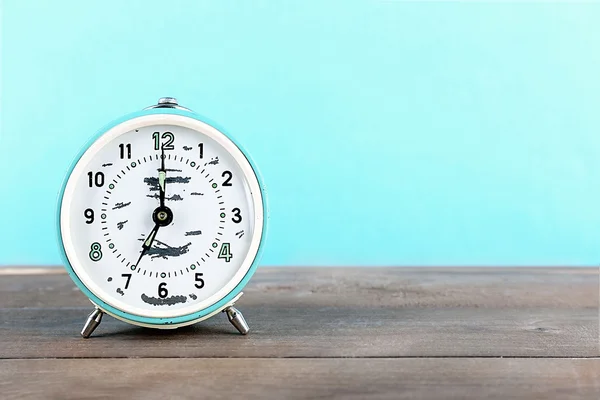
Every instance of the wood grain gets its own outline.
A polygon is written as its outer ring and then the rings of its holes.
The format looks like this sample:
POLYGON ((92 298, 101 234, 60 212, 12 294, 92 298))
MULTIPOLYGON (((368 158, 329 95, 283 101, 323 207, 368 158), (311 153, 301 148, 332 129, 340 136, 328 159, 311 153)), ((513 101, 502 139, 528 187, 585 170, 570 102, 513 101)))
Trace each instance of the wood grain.
POLYGON ((247 337, 238 336, 223 315, 177 331, 163 331, 133 327, 107 316, 91 340, 82 340, 78 333, 91 307, 85 297, 75 288, 66 275, 3 276, 0 286, 0 358, 143 357, 413 357, 429 356, 442 357, 458 356, 591 357, 600 355, 598 344, 598 270, 516 269, 448 269, 336 268, 330 269, 266 268, 259 271, 238 304, 253 329, 247 337))
MULTIPOLYGON (((319 305, 341 305, 355 307, 434 307, 523 308, 538 307, 561 308, 598 308, 599 298, 599 271, 595 268, 438 268, 326 268, 304 267, 267 268, 261 267, 246 288, 243 303, 260 305, 267 301, 273 301, 286 306, 300 303, 319 305)), ((38 307, 43 308, 88 306, 89 302, 74 286, 61 267, 35 271, 49 271, 49 274, 25 275, 4 274, 0 267, 0 308, 38 307)), ((4 270, 18 271, 13 268, 4 270)))
POLYGON ((192 326, 171 331, 138 328, 107 317, 90 340, 81 339, 78 333, 92 306, 61 270, 27 270, 25 275, 14 269, 0 271, 0 398, 196 398, 201 395, 214 398, 355 398, 394 399, 433 398, 597 398, 600 387, 599 308, 599 270, 590 268, 260 268, 238 304, 253 329, 248 336, 239 336, 222 315, 192 326))
POLYGON ((313 399, 317 398, 338 399, 488 399, 597 399, 600 391, 600 360, 554 359, 419 359, 190 359, 98 360, 0 360, 0 392, 5 400, 29 398, 76 399, 103 399, 116 398, 156 400, 173 398, 190 399, 204 398, 227 399, 313 399))

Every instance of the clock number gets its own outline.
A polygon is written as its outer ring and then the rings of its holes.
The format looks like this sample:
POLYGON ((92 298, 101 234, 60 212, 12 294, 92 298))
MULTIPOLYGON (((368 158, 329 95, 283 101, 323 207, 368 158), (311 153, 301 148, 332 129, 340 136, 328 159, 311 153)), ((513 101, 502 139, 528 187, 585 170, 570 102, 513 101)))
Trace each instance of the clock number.
POLYGON ((87 224, 92 224, 94 221, 94 211, 91 209, 89 208, 84 211, 84 215, 87 220, 84 222, 87 224))
POLYGON ((160 298, 166 298, 168 295, 168 291, 166 287, 167 283, 165 282, 163 282, 159 284, 158 289, 158 294, 160 298))
POLYGON ((168 138, 167 142, 163 144, 163 148, 166 150, 173 150, 174 148, 173 143, 175 138, 174 137, 173 133, 169 132, 165 132, 162 136, 163 139, 168 138))
POLYGON ((161 136, 159 132, 154 132, 152 136, 154 141, 154 150, 160 150, 161 146, 160 141, 160 137, 162 137, 163 141, 165 138, 166 140, 162 145, 162 149, 167 150, 173 150, 174 148, 173 144, 175 137, 174 139, 174 134, 171 132, 164 132, 161 136))
POLYGON ((202 159, 203 157, 203 143, 201 143, 198 145, 199 149, 199 158, 202 159))
POLYGON ((89 256, 91 260, 95 262, 99 261, 102 257, 101 246, 98 242, 95 242, 91 244, 89 256))
POLYGON ((218 256, 218 258, 222 258, 225 259, 226 262, 230 262, 230 260, 233 256, 230 252, 230 243, 223 243, 220 249, 218 256))
POLYGON ((224 171, 221 176, 227 179, 222 183, 222 186, 232 186, 231 182, 230 182, 232 178, 232 173, 229 171, 224 171))
POLYGON ((132 275, 133 274, 121 274, 122 277, 127 279, 125 285, 124 289, 128 289, 129 285, 132 275))
POLYGON ((88 179, 89 187, 93 187, 94 185, 98 187, 102 187, 104 185, 105 177, 103 173, 104 172, 98 172, 94 175, 93 172, 88 172, 88 179))
POLYGON ((241 211, 239 208, 235 208, 231 211, 234 213, 234 217, 232 219, 233 222, 236 223, 240 223, 242 220, 241 211))
POLYGON ((126 155, 128 159, 131 159, 131 144, 127 143, 129 144, 119 144, 120 154, 120 158, 123 159, 124 159, 126 155))
POLYGON ((196 273, 195 276, 195 281, 199 283, 194 284, 197 289, 200 289, 204 287, 204 281, 202 277, 203 275, 203 273, 196 273))

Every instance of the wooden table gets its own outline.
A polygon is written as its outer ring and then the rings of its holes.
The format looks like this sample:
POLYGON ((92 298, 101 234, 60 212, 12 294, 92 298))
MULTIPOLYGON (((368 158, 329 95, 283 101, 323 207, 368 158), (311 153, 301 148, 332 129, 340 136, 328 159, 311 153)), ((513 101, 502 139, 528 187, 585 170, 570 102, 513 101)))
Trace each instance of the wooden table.
POLYGON ((168 332, 131 326, 106 316, 90 340, 82 339, 78 334, 92 306, 60 269, 0 269, 0 398, 136 398, 151 399, 212 397, 226 399, 277 398, 402 399, 525 398, 600 399, 599 296, 598 269, 560 268, 260 268, 238 304, 252 328, 249 336, 239 336, 223 314, 191 327, 168 332))

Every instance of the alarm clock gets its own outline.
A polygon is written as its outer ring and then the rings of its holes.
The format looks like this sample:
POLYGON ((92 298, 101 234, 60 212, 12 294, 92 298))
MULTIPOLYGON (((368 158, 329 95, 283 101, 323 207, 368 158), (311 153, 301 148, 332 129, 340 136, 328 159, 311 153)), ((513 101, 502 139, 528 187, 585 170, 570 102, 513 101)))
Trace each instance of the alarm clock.
POLYGON ((174 98, 161 98, 157 104, 114 121, 99 131, 83 148, 70 167, 59 195, 57 218, 59 245, 67 272, 76 285, 95 305, 80 334, 87 339, 100 323, 103 315, 108 314, 128 323, 151 328, 170 329, 189 325, 223 312, 240 334, 248 334, 249 327, 240 311, 234 307, 257 266, 264 242, 267 220, 265 189, 255 164, 238 143, 218 126, 179 104, 174 98))

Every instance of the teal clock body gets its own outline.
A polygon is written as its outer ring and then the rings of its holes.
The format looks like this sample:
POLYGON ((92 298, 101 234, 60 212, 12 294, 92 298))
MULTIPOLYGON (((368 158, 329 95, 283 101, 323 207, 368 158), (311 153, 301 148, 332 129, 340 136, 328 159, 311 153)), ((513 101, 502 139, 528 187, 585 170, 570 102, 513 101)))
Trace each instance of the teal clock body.
POLYGON ((82 335, 89 338, 105 313, 132 324, 157 328, 174 328, 195 323, 223 311, 235 327, 244 335, 249 329, 244 317, 234 306, 257 267, 264 247, 268 217, 266 191, 257 167, 243 147, 215 124, 178 104, 174 98, 162 98, 157 105, 123 117, 107 125, 91 138, 76 157, 67 174, 58 198, 57 225, 60 250, 68 275, 96 307, 85 324, 82 335))

